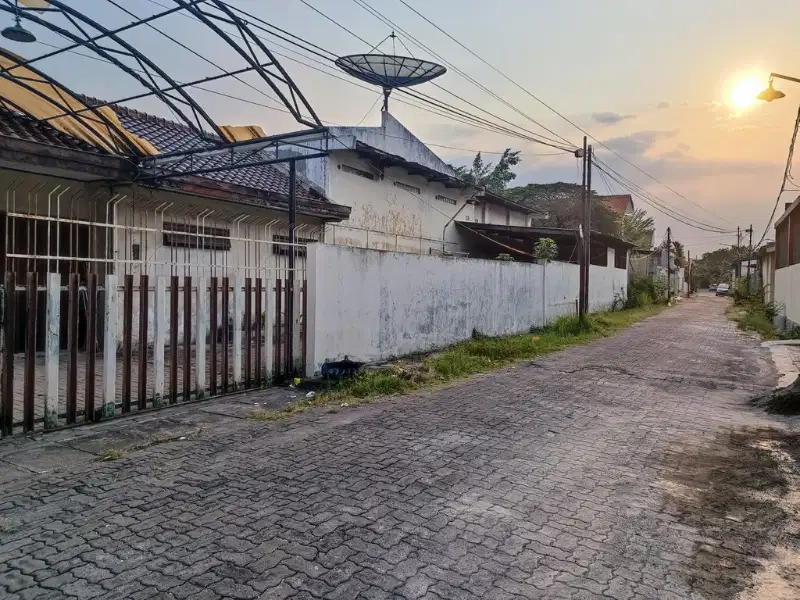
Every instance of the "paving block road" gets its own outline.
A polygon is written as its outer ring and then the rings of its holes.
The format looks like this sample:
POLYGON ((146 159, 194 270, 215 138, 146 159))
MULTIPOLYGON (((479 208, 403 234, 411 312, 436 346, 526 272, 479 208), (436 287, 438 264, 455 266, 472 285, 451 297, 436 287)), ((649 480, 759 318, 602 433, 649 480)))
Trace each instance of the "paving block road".
MULTIPOLYGON (((103 463, 80 442, 81 430, 103 431, 104 424, 60 434, 59 443, 35 453, 49 438, 0 443, 0 598, 228 598, 377 600, 383 598, 485 600, 536 598, 731 598, 759 575, 748 548, 729 549, 726 529, 706 527, 685 491, 703 486, 680 478, 681 467, 737 432, 793 427, 748 406, 747 399, 776 383, 776 374, 756 339, 739 331, 723 316, 727 300, 703 297, 686 301, 619 334, 429 393, 395 398, 330 414, 323 409, 272 423, 225 415, 226 398, 204 404, 219 410, 203 413, 207 423, 192 435, 129 452, 122 459, 103 463), (724 560, 740 565, 721 579, 724 560)), ((141 415, 113 424, 121 431, 134 425, 141 415)), ((747 521, 733 515, 727 522, 734 528, 747 521)))

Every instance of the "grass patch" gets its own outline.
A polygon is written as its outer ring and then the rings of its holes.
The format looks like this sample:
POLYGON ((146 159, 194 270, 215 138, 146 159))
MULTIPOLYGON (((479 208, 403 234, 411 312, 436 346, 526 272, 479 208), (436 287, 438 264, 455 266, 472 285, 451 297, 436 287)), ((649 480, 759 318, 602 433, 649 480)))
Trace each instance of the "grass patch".
POLYGON ((100 458, 101 461, 114 461, 122 459, 125 455, 123 451, 118 449, 110 449, 105 451, 103 455, 100 458))
POLYGON ((369 402, 378 397, 407 394, 478 374, 510 366, 520 361, 529 360, 615 333, 643 319, 661 312, 667 306, 651 305, 614 312, 590 314, 583 323, 575 316, 562 316, 543 329, 524 334, 498 338, 485 337, 476 332, 471 339, 430 355, 417 362, 401 361, 380 370, 367 370, 354 377, 341 380, 329 390, 317 393, 314 397, 288 405, 281 410, 257 411, 252 413, 252 418, 267 422, 276 421, 318 406, 329 406, 328 412, 338 412, 338 406, 353 406, 369 402))
POLYGON ((778 329, 773 324, 776 312, 774 306, 755 300, 746 300, 734 304, 729 307, 726 312, 727 317, 738 324, 739 330, 754 332, 760 335, 762 339, 769 340, 774 340, 784 337, 778 329))

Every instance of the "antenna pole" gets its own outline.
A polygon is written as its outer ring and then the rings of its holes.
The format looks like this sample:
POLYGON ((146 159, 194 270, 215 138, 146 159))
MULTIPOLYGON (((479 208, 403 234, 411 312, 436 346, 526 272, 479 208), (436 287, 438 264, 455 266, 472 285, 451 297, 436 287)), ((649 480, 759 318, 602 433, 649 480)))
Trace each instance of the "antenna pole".
POLYGON ((385 87, 383 89, 384 97, 384 101, 382 111, 387 112, 388 112, 388 105, 389 97, 391 92, 391 88, 385 87))

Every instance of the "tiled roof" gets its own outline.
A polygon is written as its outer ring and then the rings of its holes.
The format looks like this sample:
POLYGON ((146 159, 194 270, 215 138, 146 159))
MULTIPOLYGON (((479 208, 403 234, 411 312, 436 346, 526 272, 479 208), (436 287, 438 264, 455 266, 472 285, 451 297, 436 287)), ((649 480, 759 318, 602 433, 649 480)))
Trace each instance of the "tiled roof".
POLYGON ((61 132, 44 122, 39 121, 27 116, 12 112, 4 109, 0 109, 0 135, 57 147, 96 153, 99 152, 95 147, 61 132))
MULTIPOLYGON (((210 143, 199 136, 185 125, 121 106, 112 106, 123 124, 130 132, 147 140, 163 153, 208 147, 212 147, 210 143)), ((36 142, 52 146, 101 154, 102 150, 64 134, 47 124, 18 113, 0 109, 0 135, 36 142)), ((289 192, 289 181, 288 170, 283 164, 241 167, 237 169, 206 174, 201 176, 210 180, 276 194, 287 197, 289 192)), ((312 188, 310 183, 298 174, 297 197, 298 203, 325 200, 323 196, 312 188)), ((194 163, 196 168, 206 168, 214 165, 219 158, 211 157, 194 163)), ((91 98, 82 98, 85 102, 99 104, 103 101, 91 98)), ((209 139, 215 139, 214 134, 208 134, 209 139)))
POLYGON ((621 195, 617 195, 601 196, 600 199, 613 211, 622 214, 626 213, 629 206, 633 208, 632 196, 629 194, 623 194, 621 195))

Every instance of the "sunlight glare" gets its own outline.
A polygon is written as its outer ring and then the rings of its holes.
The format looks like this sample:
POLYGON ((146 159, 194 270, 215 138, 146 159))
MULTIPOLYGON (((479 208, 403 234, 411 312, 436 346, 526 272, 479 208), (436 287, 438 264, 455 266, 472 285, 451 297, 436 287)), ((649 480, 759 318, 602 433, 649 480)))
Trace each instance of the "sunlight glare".
POLYGON ((751 77, 737 81, 731 89, 730 98, 730 103, 733 108, 740 110, 744 110, 756 102, 756 96, 764 89, 764 83, 757 78, 751 77))

